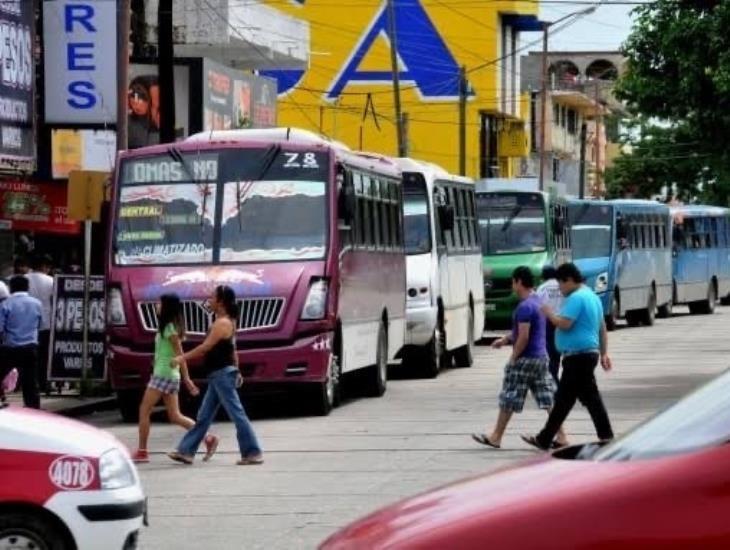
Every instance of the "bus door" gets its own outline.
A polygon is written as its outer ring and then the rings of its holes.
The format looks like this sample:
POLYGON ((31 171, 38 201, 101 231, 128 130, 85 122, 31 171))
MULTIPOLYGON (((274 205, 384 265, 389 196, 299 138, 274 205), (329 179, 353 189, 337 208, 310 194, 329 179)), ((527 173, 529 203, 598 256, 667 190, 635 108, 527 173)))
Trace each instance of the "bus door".
POLYGON ((448 244, 452 238, 452 231, 455 224, 455 211, 449 206, 447 190, 442 185, 435 185, 433 188, 433 208, 434 228, 436 237, 437 249, 436 251, 438 264, 437 275, 439 279, 439 292, 442 303, 447 304, 451 302, 451 294, 448 264, 449 259, 448 250, 448 244))

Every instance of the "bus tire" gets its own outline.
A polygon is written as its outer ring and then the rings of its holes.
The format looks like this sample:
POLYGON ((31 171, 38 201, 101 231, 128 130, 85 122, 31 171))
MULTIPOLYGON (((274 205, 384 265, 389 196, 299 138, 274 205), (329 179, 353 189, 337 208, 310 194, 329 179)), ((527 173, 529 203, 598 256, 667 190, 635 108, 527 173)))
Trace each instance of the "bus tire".
POLYGON ((128 423, 137 423, 139 420, 139 408, 142 396, 140 392, 136 390, 117 390, 117 404, 123 422, 128 423))
POLYGON ((418 358, 419 362, 417 366, 417 373, 423 378, 427 378, 432 379, 438 377, 441 367, 442 347, 443 343, 441 333, 438 327, 434 332, 431 340, 423 349, 418 358))
POLYGON ((387 388, 388 343, 388 337, 385 323, 381 321, 378 332, 377 348, 376 355, 376 364, 368 368, 366 373, 365 394, 370 397, 379 397, 383 395, 387 388))
POLYGON ((633 310, 631 311, 627 311, 625 315, 626 321, 628 326, 632 327, 636 327, 640 325, 642 321, 643 313, 644 310, 633 310))
POLYGON ((314 412, 319 416, 327 416, 340 403, 342 387, 341 382, 342 372, 341 361, 336 353, 331 353, 325 381, 317 385, 316 391, 313 398, 314 412))
POLYGON ((653 288, 650 292, 648 304, 646 309, 642 310, 640 315, 642 323, 647 326, 653 326, 655 323, 656 312, 657 308, 656 301, 656 294, 653 288))
POLYGON ((609 313, 605 318, 606 327, 608 331, 615 331, 616 329, 620 311, 619 307, 619 303, 614 292, 614 296, 612 300, 611 309, 609 313))
POLYGON ((473 312, 470 308, 469 311, 467 326, 467 344, 456 350, 454 353, 455 366, 458 368, 470 368, 473 364, 473 352, 475 344, 474 337, 474 317, 473 312))
POLYGON ((673 314, 673 303, 671 299, 669 302, 658 307, 657 314, 657 318, 664 319, 671 318, 673 314))
POLYGON ((714 282, 710 282, 708 286, 707 299, 702 301, 696 302, 690 305, 690 309, 691 313, 710 315, 715 312, 717 301, 716 291, 714 282), (695 306, 693 311, 692 305, 695 306))
POLYGON ((44 548, 50 550, 70 550, 76 546, 69 540, 68 533, 61 529, 57 522, 38 514, 18 512, 20 513, 11 512, 0 515, 0 548, 44 548))
POLYGON ((720 304, 724 306, 730 306, 730 295, 729 295, 720 299, 720 304))

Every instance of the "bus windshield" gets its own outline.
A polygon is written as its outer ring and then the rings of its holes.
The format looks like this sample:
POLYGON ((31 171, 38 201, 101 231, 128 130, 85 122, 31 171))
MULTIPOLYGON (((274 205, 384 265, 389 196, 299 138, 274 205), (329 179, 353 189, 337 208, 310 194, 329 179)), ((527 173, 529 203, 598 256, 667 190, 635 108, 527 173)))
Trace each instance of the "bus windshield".
POLYGON ((483 255, 494 255, 539 252, 546 251, 546 217, 544 200, 540 193, 488 193, 477 195, 478 214, 482 240, 483 255))
POLYGON ((278 145, 266 149, 237 149, 184 153, 171 149, 168 154, 132 158, 124 161, 121 167, 114 239, 114 262, 119 265, 171 265, 234 262, 321 259, 325 255, 328 225, 326 194, 329 165, 327 153, 283 153, 278 145))
POLYGON ((581 259, 605 257, 611 255, 613 216, 612 208, 608 205, 584 204, 571 205, 569 212, 570 216, 573 259, 581 259))
POLYGON ((425 254, 431 252, 431 232, 427 190, 421 181, 406 181, 404 188, 404 226, 405 250, 408 255, 425 254))

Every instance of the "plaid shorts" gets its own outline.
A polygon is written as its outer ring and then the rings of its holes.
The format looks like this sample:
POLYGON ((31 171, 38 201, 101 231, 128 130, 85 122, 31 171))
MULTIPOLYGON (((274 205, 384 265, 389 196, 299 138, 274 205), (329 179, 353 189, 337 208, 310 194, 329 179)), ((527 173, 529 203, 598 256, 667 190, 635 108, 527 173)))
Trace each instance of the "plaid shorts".
POLYGON ((513 364, 508 364, 505 368, 502 389, 499 398, 499 405, 501 409, 518 413, 522 411, 528 390, 532 392, 540 409, 552 409, 554 394, 556 390, 552 377, 549 372, 549 358, 543 358, 520 358, 513 364))
POLYGON ((148 383, 148 387, 167 395, 172 395, 178 393, 180 388, 180 379, 172 379, 155 376, 153 375, 148 383))

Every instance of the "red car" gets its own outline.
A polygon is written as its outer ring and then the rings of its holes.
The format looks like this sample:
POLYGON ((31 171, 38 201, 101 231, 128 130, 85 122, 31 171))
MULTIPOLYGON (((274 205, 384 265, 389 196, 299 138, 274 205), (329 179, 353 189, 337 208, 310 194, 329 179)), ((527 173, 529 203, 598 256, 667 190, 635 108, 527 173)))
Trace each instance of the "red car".
POLYGON ((321 545, 322 550, 399 548, 404 549, 591 549, 730 549, 730 370, 604 448, 594 444, 567 448, 515 467, 468 479, 403 501, 376 512, 340 530, 321 545))

